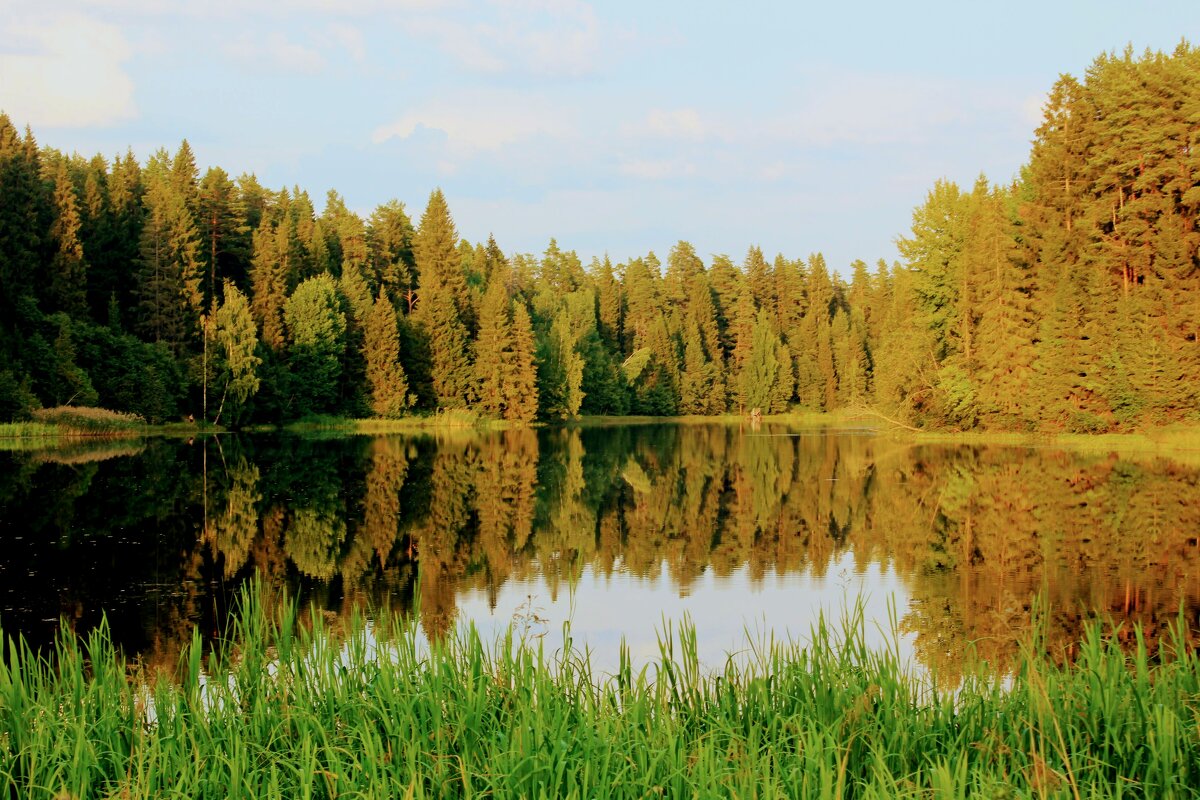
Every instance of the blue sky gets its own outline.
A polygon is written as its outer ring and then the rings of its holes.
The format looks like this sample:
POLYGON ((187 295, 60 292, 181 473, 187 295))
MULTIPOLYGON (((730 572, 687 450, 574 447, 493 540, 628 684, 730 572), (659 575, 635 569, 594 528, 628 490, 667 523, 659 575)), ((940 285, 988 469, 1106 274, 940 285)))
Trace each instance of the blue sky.
POLYGON ((1125 47, 1163 49, 1200 38, 1200 11, 1193 2, 864 2, 852 3, 584 2, 580 0, 194 0, 46 0, 0 0, 0 108, 58 149, 111 155, 131 145, 140 157, 188 137, 202 165, 218 164, 234 174, 253 171, 267 186, 300 185, 320 204, 333 187, 361 214, 394 196, 418 216, 432 187, 444 188, 462 235, 480 241, 492 231, 505 251, 542 252, 551 235, 586 259, 607 252, 617 261, 689 239, 701 254, 727 253, 740 260, 751 243, 795 258, 820 249, 839 271, 854 259, 895 258, 894 239, 908 229, 912 209, 940 176, 971 184, 981 171, 1000 183, 1014 178, 1025 158, 1044 94, 1061 72, 1081 75, 1098 53, 1125 47))

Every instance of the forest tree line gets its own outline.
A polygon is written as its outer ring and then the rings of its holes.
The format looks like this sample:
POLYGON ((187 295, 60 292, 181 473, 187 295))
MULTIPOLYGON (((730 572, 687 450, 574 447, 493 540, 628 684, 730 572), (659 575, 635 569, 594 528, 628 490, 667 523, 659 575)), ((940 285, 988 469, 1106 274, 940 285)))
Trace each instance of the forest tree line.
POLYGON ((188 142, 140 162, 130 151, 109 161, 45 149, 0 113, 0 420, 22 419, 39 406, 98 405, 160 422, 188 415, 223 424, 282 421, 320 414, 389 417, 459 408, 513 421, 556 420, 583 414, 699 415, 869 409, 923 428, 1098 431, 1132 429, 1196 418, 1200 396, 1200 141, 1200 51, 1183 42, 1173 53, 1103 54, 1079 79, 1062 75, 1049 94, 1026 167, 1010 185, 937 183, 914 213, 912 230, 898 240, 902 261, 831 269, 819 253, 797 260, 751 247, 739 263, 725 254, 703 259, 688 242, 615 265, 607 257, 587 263, 552 240, 541 255, 503 252, 494 239, 478 244, 460 238, 444 195, 435 189, 417 221, 399 201, 380 205, 364 220, 331 190, 321 212, 301 188, 269 190, 251 174, 234 178, 217 166, 201 175, 188 142))

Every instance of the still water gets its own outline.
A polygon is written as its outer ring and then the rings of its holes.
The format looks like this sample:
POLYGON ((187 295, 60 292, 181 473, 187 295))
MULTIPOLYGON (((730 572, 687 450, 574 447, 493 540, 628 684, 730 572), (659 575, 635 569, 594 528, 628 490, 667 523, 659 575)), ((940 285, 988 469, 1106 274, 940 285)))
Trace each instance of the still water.
POLYGON ((636 655, 653 656, 663 624, 688 618, 696 626, 702 658, 710 665, 769 636, 803 639, 820 612, 833 617, 860 602, 871 634, 881 643, 897 637, 907 657, 952 678, 969 650, 1002 671, 1040 618, 1045 648, 1068 659, 1086 621, 1099 615, 1117 623, 1141 622, 1151 642, 1182 612, 1195 635, 1200 604, 1200 467, 1192 460, 1047 448, 918 444, 860 431, 706 424, 613 426, 493 432, 447 431, 408 436, 229 435, 0 454, 0 626, 44 647, 63 620, 80 632, 107 616, 114 637, 128 654, 151 664, 171 665, 194 624, 209 636, 222 630, 238 587, 253 575, 336 614, 356 606, 414 610, 430 638, 470 622, 489 635, 512 623, 551 642, 566 622, 602 665, 613 661, 622 638, 636 655))

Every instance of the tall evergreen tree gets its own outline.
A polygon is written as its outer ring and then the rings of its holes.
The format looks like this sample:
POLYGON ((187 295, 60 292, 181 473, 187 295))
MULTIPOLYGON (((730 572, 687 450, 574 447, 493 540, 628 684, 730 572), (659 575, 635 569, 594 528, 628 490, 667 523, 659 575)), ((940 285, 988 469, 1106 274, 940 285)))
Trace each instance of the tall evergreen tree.
POLYGON ((512 349, 513 355, 512 380, 507 386, 506 408, 511 419, 527 422, 533 420, 538 412, 538 399, 536 349, 531 319, 523 303, 517 302, 514 306, 512 322, 512 349))
POLYGON ((149 186, 145 197, 146 213, 140 244, 139 300, 142 331, 155 341, 165 343, 178 355, 194 341, 199 331, 199 321, 203 300, 200 289, 203 271, 199 255, 199 237, 183 196, 168 181, 156 180, 149 186))
POLYGON ((401 416, 410 404, 407 379, 400 362, 400 345, 395 308, 382 288, 366 320, 363 345, 366 368, 366 378, 370 386, 370 406, 375 415, 380 417, 395 418, 401 416))
POLYGON ((50 265, 50 288, 54 308, 63 311, 77 320, 87 317, 87 266, 80 237, 81 222, 78 210, 75 191, 65 161, 60 163, 55 173, 54 190, 54 221, 50 229, 50 237, 54 251, 50 265))
POLYGON ((513 365, 513 354, 510 315, 511 302, 503 281, 503 276, 496 276, 489 285, 480 310, 478 339, 475 344, 475 372, 478 383, 478 404, 485 413, 497 417, 503 417, 507 408, 507 385, 513 365))

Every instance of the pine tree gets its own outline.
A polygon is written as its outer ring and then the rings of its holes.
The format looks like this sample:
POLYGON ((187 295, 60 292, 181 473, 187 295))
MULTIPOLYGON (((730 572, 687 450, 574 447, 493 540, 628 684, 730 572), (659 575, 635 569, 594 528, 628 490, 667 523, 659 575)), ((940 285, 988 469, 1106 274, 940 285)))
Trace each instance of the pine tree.
POLYGON ((551 419, 567 419, 578 414, 583 401, 583 383, 584 360, 577 350, 569 310, 564 307, 556 316, 545 339, 541 343, 541 356, 538 360, 538 374, 539 406, 543 413, 551 419))
POLYGON ((368 223, 367 234, 367 243, 373 281, 388 292, 391 297, 401 298, 412 287, 415 264, 413 249, 415 230, 403 204, 394 199, 375 208, 368 223))
POLYGON ((287 298, 286 289, 287 260, 286 247, 286 228, 265 224, 253 234, 252 307, 261 328, 263 342, 277 352, 284 347, 286 339, 283 321, 283 310, 287 298), (284 252, 279 251, 282 243, 284 252))
POLYGON ((199 217, 199 173, 194 154, 188 141, 184 139, 174 157, 170 163, 168 180, 173 189, 181 196, 190 215, 194 218, 199 217))
POLYGON ((400 344, 395 309, 385 292, 381 289, 366 320, 364 335, 364 356, 366 364, 366 378, 370 386, 370 406, 377 417, 398 418, 411 403, 406 376, 400 363, 400 344))
POLYGON ((512 322, 512 379, 507 386, 507 394, 505 403, 510 419, 526 422, 534 420, 538 412, 537 366, 535 359, 536 348, 531 320, 523 303, 517 302, 514 308, 512 322))
POLYGON ((724 407, 715 403, 714 387, 717 382, 717 371, 713 363, 706 354, 699 329, 695 322, 691 321, 686 327, 684 341, 684 362, 680 380, 680 410, 683 414, 700 415, 720 413, 724 407))
POLYGON ((439 406, 446 408, 464 408, 472 402, 474 394, 474 372, 472 367, 468 333, 461 321, 449 288, 435 281, 423 288, 421 301, 426 307, 422 314, 423 328, 428 338, 431 361, 431 377, 439 406))
POLYGON ((624 353, 624 311, 621 285, 617 279, 610 259, 606 255, 602 262, 596 262, 593 279, 597 291, 598 313, 598 324, 600 336, 605 345, 614 356, 624 353))
POLYGON ((212 303, 220 281, 228 279, 246 286, 247 268, 251 253, 250 231, 244 222, 240 198, 236 187, 224 170, 214 166, 206 172, 199 186, 197 201, 197 221, 202 243, 201 249, 205 270, 202 292, 206 306, 212 303))
POLYGON ((202 266, 199 256, 199 237, 183 196, 166 181, 158 180, 150 184, 145 197, 147 213, 141 237, 140 254, 141 263, 138 283, 142 331, 156 342, 165 342, 178 356, 196 338, 202 305, 201 286, 202 266))
POLYGON ((771 313, 764 308, 757 312, 753 328, 750 353, 738 377, 738 392, 741 405, 749 411, 769 412, 778 407, 779 393, 777 383, 780 379, 781 368, 780 355, 780 340, 774 329, 771 313))
POLYGON ((509 384, 515 367, 510 317, 511 302, 502 275, 497 274, 489 285, 480 310, 478 339, 475 344, 475 373, 478 384, 478 403, 484 413, 497 417, 506 417, 509 384))
POLYGON ((413 242, 413 248, 421 295, 416 307, 417 318, 426 323, 435 312, 432 294, 451 304, 459 322, 469 330, 473 312, 466 278, 462 271, 458 249, 458 234, 441 189, 432 191, 413 242))
POLYGON ((84 319, 87 315, 87 266, 80 238, 81 223, 74 188, 65 162, 60 162, 55 174, 54 199, 55 218, 50 230, 50 238, 55 249, 50 264, 51 293, 53 300, 53 307, 66 313, 76 319, 84 319))
POLYGON ((760 248, 754 245, 748 250, 743 267, 743 271, 745 275, 745 286, 754 302, 756 309, 767 309, 774 316, 776 307, 776 291, 773 276, 760 248))

